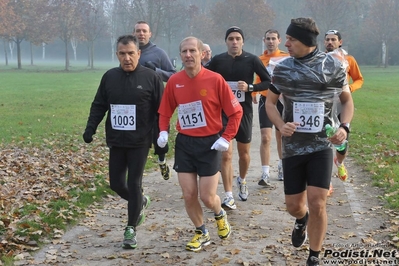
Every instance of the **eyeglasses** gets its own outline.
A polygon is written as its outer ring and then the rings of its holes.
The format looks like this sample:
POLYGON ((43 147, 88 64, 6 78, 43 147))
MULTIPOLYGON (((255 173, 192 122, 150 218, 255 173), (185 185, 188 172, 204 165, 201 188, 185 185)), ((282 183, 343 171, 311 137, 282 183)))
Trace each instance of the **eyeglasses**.
POLYGON ((328 31, 327 31, 325 35, 327 35, 331 34, 336 35, 340 33, 336 30, 330 30, 328 31))
POLYGON ((207 50, 203 52, 209 53, 213 52, 211 50, 207 50))

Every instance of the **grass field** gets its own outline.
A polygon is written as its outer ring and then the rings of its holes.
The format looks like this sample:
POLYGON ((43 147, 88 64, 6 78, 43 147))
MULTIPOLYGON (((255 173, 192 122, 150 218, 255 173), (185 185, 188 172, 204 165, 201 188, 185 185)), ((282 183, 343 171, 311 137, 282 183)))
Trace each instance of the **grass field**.
POLYGON ((372 173, 375 185, 384 188, 386 191, 384 198, 390 208, 399 209, 399 137, 398 133, 399 127, 398 121, 399 115, 397 111, 399 93, 399 67, 384 68, 362 67, 361 69, 365 79, 364 87, 353 94, 355 105, 355 114, 352 125, 353 130, 350 139, 350 155, 356 159, 357 163, 361 165, 368 171, 372 173))
MULTIPOLYGON (((22 150, 20 158, 29 155, 26 165, 18 168, 21 174, 25 173, 28 179, 36 176, 36 171, 40 172, 39 178, 45 176, 40 170, 33 169, 30 165, 37 165, 31 160, 48 161, 61 160, 56 162, 63 169, 55 171, 49 178, 59 178, 59 185, 70 188, 62 195, 48 201, 48 212, 43 213, 38 212, 38 203, 32 202, 16 206, 6 205, 4 212, 0 217, 0 238, 7 233, 6 226, 10 221, 8 217, 14 217, 22 227, 16 232, 20 236, 29 236, 40 242, 40 238, 35 237, 34 233, 40 228, 65 228, 73 223, 89 204, 110 192, 107 187, 106 164, 107 150, 104 143, 104 126, 100 125, 94 141, 91 145, 85 144, 81 137, 85 127, 91 102, 95 94, 102 75, 112 65, 104 65, 94 70, 89 70, 83 65, 76 65, 68 72, 62 72, 63 67, 47 66, 26 67, 20 71, 12 67, 0 67, 0 114, 1 119, 0 138, 0 151, 12 150, 9 156, 14 156, 17 151, 22 150), (59 219, 59 212, 69 208, 71 214, 65 220, 59 219), (32 212, 38 213, 37 224, 28 224, 26 220, 32 221, 32 212), (84 177, 95 176, 94 180, 82 180, 79 175, 84 177), (76 197, 81 197, 79 204, 71 204, 76 197), (68 181, 63 176, 69 176, 68 181)), ((372 174, 375 185, 385 189, 384 199, 388 208, 399 210, 399 123, 399 114, 396 109, 399 98, 399 67, 386 68, 361 67, 365 80, 364 87, 354 93, 355 111, 350 139, 350 154, 361 166, 372 174)), ((0 173, 9 173, 7 169, 16 170, 14 164, 23 164, 5 156, 0 163, 0 173)), ((150 153, 146 172, 155 169, 155 160, 150 153)), ((7 182, 12 179, 0 180, 0 186, 10 186, 7 182)), ((50 229, 45 236, 50 236, 55 233, 50 229)), ((5 254, 2 261, 10 261, 5 254)), ((21 182, 20 187, 26 181, 17 179, 21 182)), ((173 154, 169 153, 169 159, 173 154)))

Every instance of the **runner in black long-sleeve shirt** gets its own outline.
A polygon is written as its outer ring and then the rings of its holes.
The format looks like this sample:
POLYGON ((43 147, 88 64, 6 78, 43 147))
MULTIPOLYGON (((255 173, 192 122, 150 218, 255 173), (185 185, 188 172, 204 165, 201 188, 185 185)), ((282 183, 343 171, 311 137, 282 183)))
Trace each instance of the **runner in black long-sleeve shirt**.
MULTIPOLYGON (((249 153, 252 134, 253 110, 251 92, 256 91, 268 90, 270 83, 270 77, 266 69, 261 61, 258 57, 243 50, 244 38, 243 32, 239 27, 233 26, 226 31, 225 40, 228 51, 224 53, 214 56, 210 63, 206 67, 211 70, 221 74, 228 83, 242 106, 243 110, 243 115, 238 132, 235 138, 237 142, 237 147, 239 155, 239 175, 237 178, 237 186, 239 190, 238 196, 242 201, 246 201, 248 197, 248 188, 245 179, 250 163, 250 157, 249 153), (254 76, 255 72, 260 77, 261 82, 257 84, 253 84, 254 76)), ((233 183, 232 154, 232 145, 229 145, 229 150, 223 153, 221 171, 225 193, 226 194, 222 204, 223 208, 236 209, 232 191, 233 183)))

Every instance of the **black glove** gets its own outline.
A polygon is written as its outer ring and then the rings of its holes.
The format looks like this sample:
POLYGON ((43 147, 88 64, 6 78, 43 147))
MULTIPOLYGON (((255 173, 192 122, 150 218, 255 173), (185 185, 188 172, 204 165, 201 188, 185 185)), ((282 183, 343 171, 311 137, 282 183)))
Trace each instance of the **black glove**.
POLYGON ((146 62, 145 63, 145 67, 149 68, 155 71, 156 71, 156 66, 153 62, 149 61, 148 61, 146 62))
POLYGON ((86 129, 83 135, 83 138, 86 143, 91 143, 93 140, 93 135, 95 134, 93 129, 91 128, 86 128, 86 129))

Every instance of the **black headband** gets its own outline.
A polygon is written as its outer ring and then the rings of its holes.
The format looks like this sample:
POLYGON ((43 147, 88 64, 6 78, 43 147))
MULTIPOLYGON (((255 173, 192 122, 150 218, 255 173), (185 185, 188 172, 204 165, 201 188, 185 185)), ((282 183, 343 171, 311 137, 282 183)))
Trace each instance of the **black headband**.
POLYGON ((319 34, 313 33, 307 30, 297 26, 293 24, 290 24, 287 29, 286 32, 286 34, 298 40, 304 44, 309 47, 316 46, 317 46, 317 35, 319 34))

